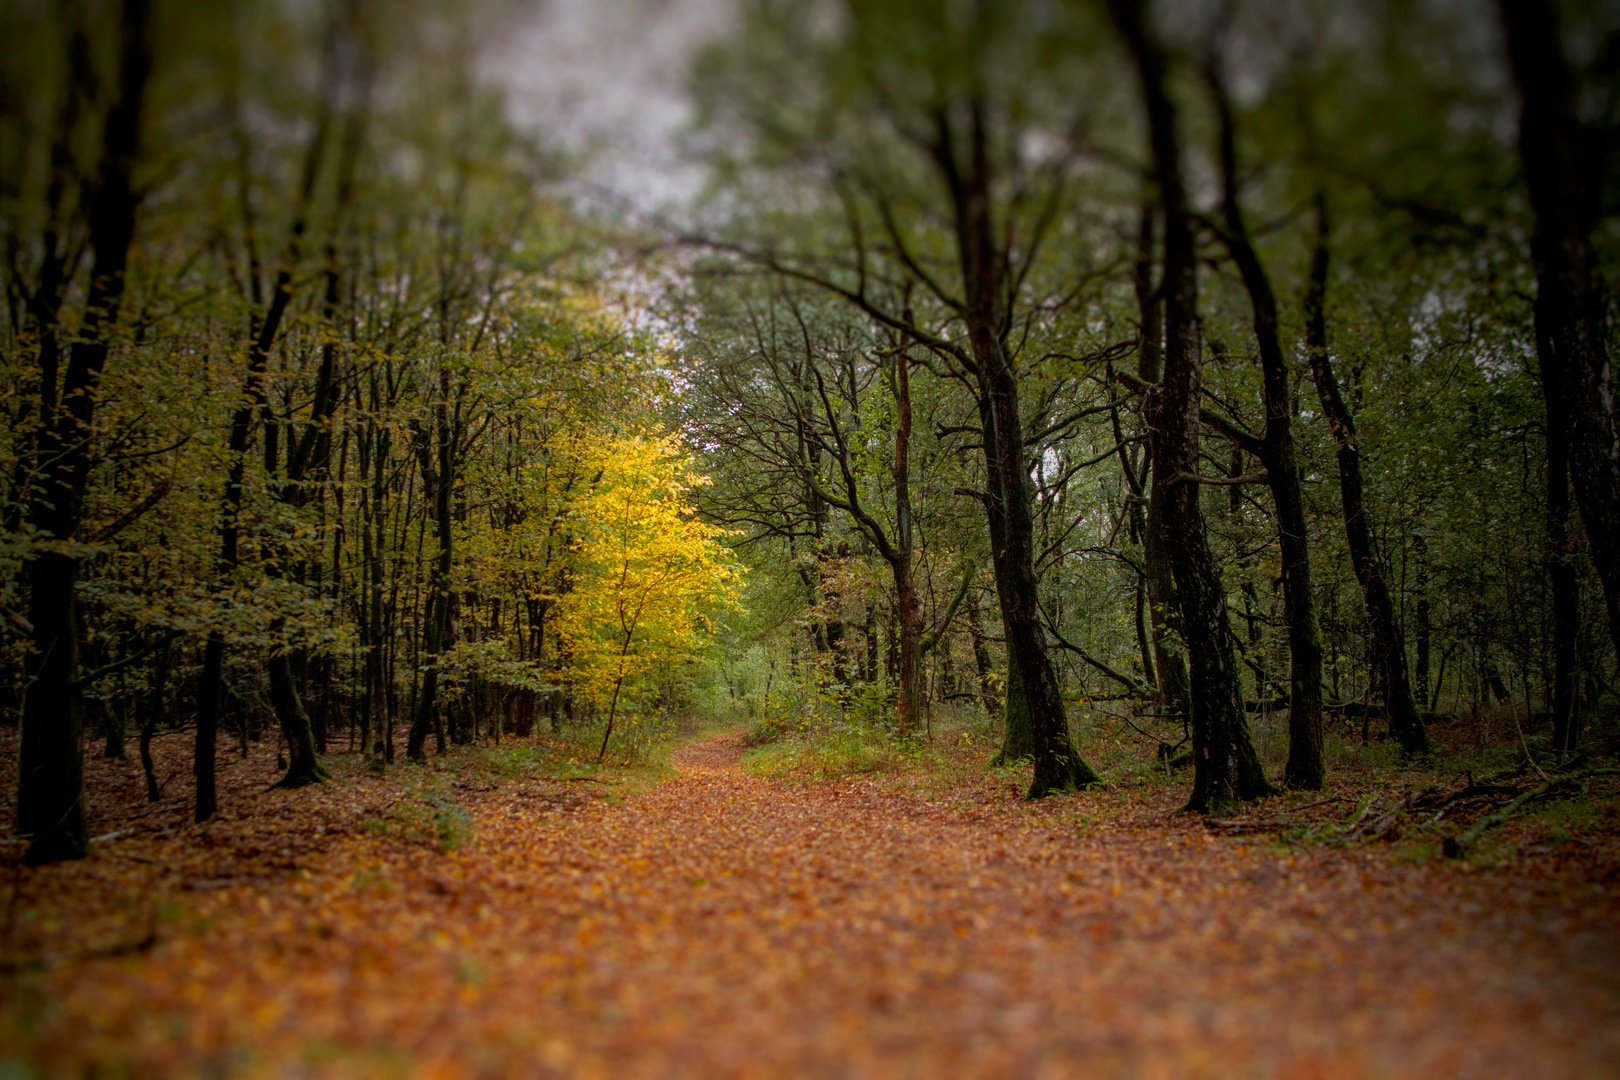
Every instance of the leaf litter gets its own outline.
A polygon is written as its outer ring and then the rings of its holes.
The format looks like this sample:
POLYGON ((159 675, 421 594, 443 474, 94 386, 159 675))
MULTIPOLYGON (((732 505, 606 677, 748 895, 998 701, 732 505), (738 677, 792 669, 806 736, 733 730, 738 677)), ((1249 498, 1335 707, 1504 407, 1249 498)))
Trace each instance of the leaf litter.
MULTIPOLYGON (((1438 858, 1422 847, 1368 841, 1365 826, 1393 810, 1356 789, 1252 813, 1258 823, 1333 819, 1344 843, 1296 843, 1179 814, 1170 790, 1081 792, 1026 805, 999 776, 967 768, 945 785, 878 773, 797 785, 740 770, 740 735, 723 732, 678 748, 674 776, 638 790, 610 774, 502 768, 503 753, 374 775, 336 755, 339 782, 294 792, 265 792, 275 762, 264 754, 231 764, 224 819, 193 827, 174 795, 150 809, 132 795, 96 808, 107 830, 92 860, 25 871, 9 847, 0 1062, 27 1063, 39 1076, 804 1077, 1584 1077, 1620 1075, 1620 853, 1611 787, 1591 790, 1610 810, 1563 826, 1511 821, 1469 861, 1438 858)), ((1430 817, 1450 796, 1430 791, 1404 801, 1430 817)), ((567 745, 534 748, 560 765, 567 745)))

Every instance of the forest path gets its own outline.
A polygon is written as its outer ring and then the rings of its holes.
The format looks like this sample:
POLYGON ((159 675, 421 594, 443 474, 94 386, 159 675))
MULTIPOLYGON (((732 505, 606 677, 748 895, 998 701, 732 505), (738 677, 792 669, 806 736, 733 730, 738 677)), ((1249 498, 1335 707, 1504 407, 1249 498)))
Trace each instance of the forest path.
POLYGON ((1580 885, 1398 861, 1375 847, 1283 853, 1210 837, 1200 822, 1153 807, 1103 817, 1085 793, 1024 805, 1003 788, 925 798, 881 776, 791 787, 740 770, 739 735, 723 732, 675 750, 676 776, 618 804, 600 800, 566 813, 520 789, 473 806, 478 842, 459 853, 382 847, 360 833, 327 850, 281 887, 233 887, 189 893, 187 933, 167 933, 147 955, 62 966, 50 978, 40 1044, 56 1062, 122 1056, 134 1074, 173 1075, 200 1066, 222 1075, 1066 1077, 1620 1076, 1620 964, 1613 879, 1580 885))

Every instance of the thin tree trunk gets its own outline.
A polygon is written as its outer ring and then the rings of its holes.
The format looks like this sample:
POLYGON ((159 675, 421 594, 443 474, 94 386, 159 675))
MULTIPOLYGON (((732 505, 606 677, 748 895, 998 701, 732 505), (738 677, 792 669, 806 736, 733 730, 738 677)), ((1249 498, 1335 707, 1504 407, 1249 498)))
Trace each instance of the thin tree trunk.
POLYGON ((1428 591, 1429 579, 1429 566, 1426 534, 1416 530, 1412 537, 1413 556, 1416 564, 1414 576, 1414 626, 1415 630, 1413 687, 1415 700, 1421 710, 1429 710, 1430 678, 1432 647, 1432 625, 1428 591))
POLYGON ((434 524, 437 550, 430 576, 427 626, 423 642, 423 679, 408 740, 407 755, 412 761, 425 761, 425 742, 430 729, 437 733, 439 753, 445 749, 442 719, 437 716, 438 657, 450 642, 455 598, 452 591, 453 541, 452 504, 455 450, 448 412, 449 372, 446 368, 440 372, 440 399, 435 403, 432 439, 426 429, 417 429, 418 454, 425 487, 424 504, 431 507, 430 518, 434 524))
POLYGON ((900 630, 899 726, 902 736, 915 730, 921 711, 919 672, 921 657, 921 613, 913 575, 913 529, 909 479, 909 446, 912 424, 912 413, 909 386, 908 359, 902 351, 896 355, 892 383, 897 412, 892 472, 896 512, 894 556, 891 561, 896 590, 900 630))
MULTIPOLYGON (((1235 132, 1230 107, 1217 74, 1211 69, 1210 80, 1220 122, 1220 153, 1224 190, 1223 207, 1229 247, 1251 300, 1253 324, 1262 370, 1266 423, 1264 439, 1254 448, 1265 465, 1276 508, 1282 580, 1289 632, 1290 666, 1289 755, 1283 778, 1288 787, 1319 790, 1325 781, 1324 736, 1321 695, 1322 643, 1312 588, 1304 497, 1291 428, 1290 374, 1280 345, 1276 299, 1263 265, 1250 240, 1238 200, 1235 132)), ((1272 688, 1261 685, 1256 696, 1269 700, 1272 688)), ((1241 454, 1235 472, 1241 474, 1241 454)))
POLYGON ((1207 813, 1225 812, 1237 801, 1259 798, 1272 791, 1254 751, 1241 705, 1231 628, 1224 594, 1209 545, 1199 499, 1200 354, 1196 252, 1191 218, 1185 199, 1173 106, 1165 89, 1167 57, 1149 34, 1140 0, 1110 0, 1112 14, 1135 59, 1142 87, 1165 227, 1164 282, 1166 341, 1163 382, 1148 392, 1145 407, 1154 438, 1151 500, 1163 509, 1163 527, 1158 536, 1174 578, 1182 636, 1187 645, 1193 710, 1194 786, 1187 809, 1207 813))
POLYGON ((161 789, 157 779, 154 762, 151 753, 151 740, 157 728, 165 718, 166 706, 166 684, 170 664, 171 642, 165 641, 158 649, 153 665, 152 680, 140 733, 139 744, 140 757, 149 802, 157 802, 161 797, 161 789))
POLYGON ((1365 508, 1357 435, 1353 417, 1341 392, 1330 357, 1327 340, 1325 302, 1329 262, 1328 225, 1325 197, 1318 195, 1318 229, 1306 301, 1306 345, 1321 404, 1336 444, 1346 536, 1353 569, 1364 596, 1371 639, 1373 676, 1385 702, 1391 733, 1409 756, 1422 757, 1433 751, 1426 729, 1413 700, 1407 671, 1404 641, 1381 566, 1374 553, 1365 508))
POLYGON ((980 699, 987 716, 994 716, 998 708, 994 687, 994 679, 989 651, 984 634, 982 614, 977 591, 972 591, 967 598, 967 612, 976 670, 980 699))
MULTIPOLYGON (((1175 599, 1173 577, 1163 551, 1164 505, 1151 502, 1144 485, 1146 470, 1154 457, 1155 430, 1148 428, 1147 461, 1139 468, 1126 451, 1116 416, 1115 433, 1124 473, 1133 499, 1129 514, 1132 536, 1142 549, 1143 568, 1138 587, 1138 606, 1146 611, 1149 648, 1142 648, 1148 680, 1158 691, 1158 706, 1168 717, 1179 720, 1185 729, 1191 717, 1191 692, 1186 663, 1175 629, 1175 599)), ((1135 291, 1138 304, 1138 378, 1149 387, 1160 382, 1163 370, 1163 329, 1160 298, 1153 282, 1156 207, 1145 203, 1141 211, 1135 281, 1135 291)), ((1138 611, 1138 639, 1144 636, 1138 611)))

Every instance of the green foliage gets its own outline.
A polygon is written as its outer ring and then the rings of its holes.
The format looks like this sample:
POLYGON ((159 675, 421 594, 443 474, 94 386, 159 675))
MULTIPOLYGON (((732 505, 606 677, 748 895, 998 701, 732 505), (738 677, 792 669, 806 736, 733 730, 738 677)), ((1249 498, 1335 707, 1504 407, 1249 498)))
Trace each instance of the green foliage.
POLYGON ((817 733, 779 740, 749 751, 744 757, 744 768, 751 773, 768 778, 802 781, 833 781, 859 775, 878 773, 896 773, 921 763, 927 755, 924 743, 916 738, 898 738, 889 726, 851 723, 833 725, 817 733))

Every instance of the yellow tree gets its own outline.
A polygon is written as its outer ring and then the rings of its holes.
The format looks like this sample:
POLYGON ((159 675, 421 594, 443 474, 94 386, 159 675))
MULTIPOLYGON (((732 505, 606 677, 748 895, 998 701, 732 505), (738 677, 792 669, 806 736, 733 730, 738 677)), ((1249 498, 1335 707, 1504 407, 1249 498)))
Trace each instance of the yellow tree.
POLYGON ((597 761, 603 759, 626 689, 656 666, 666 665, 694 652, 712 626, 714 612, 735 602, 740 569, 720 540, 725 531, 697 519, 687 497, 694 487, 705 483, 673 436, 647 434, 605 440, 597 452, 596 481, 575 503, 575 544, 579 571, 573 588, 561 597, 559 629, 572 659, 569 673, 578 692, 607 710, 607 724, 597 761))

